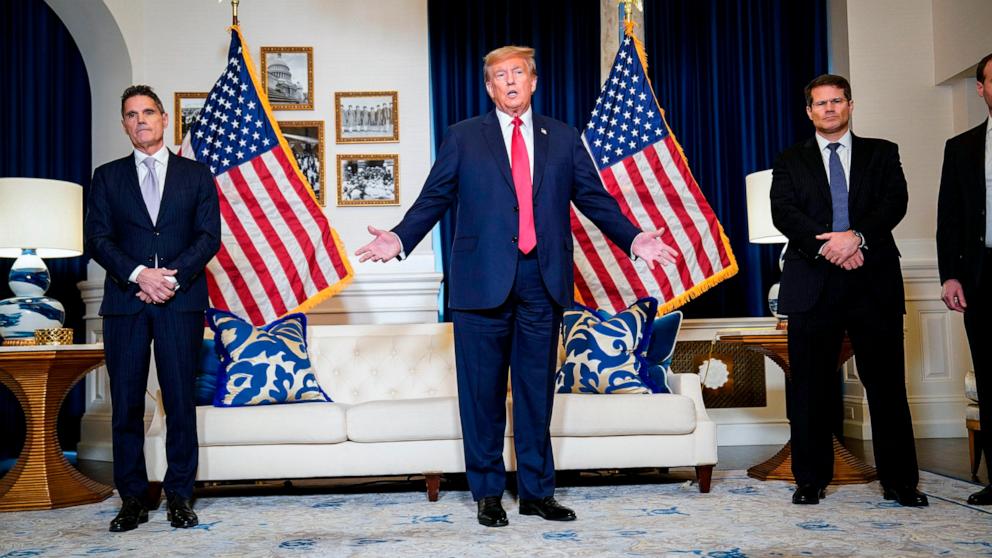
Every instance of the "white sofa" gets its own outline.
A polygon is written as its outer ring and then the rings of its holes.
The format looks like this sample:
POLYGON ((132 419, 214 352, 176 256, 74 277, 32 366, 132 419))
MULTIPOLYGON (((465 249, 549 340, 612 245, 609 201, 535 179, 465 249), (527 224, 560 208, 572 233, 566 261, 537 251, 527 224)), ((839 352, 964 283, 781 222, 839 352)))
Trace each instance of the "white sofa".
MULTIPOLYGON (((312 326, 308 330, 310 352, 319 384, 335 402, 290 404, 234 408, 198 407, 199 481, 213 481, 425 474, 429 500, 436 499, 441 474, 465 472, 456 393, 452 325, 443 324, 312 326)), ((669 380, 674 394, 625 395, 556 394, 551 429, 556 468, 560 470, 604 469, 695 466, 700 492, 708 492, 713 465, 717 462, 716 426, 704 409, 698 375, 673 373, 669 380)), ((145 449, 149 478, 160 483, 166 471, 165 416, 158 404, 146 437, 145 449)), ((508 396, 504 458, 509 471, 516 468, 513 450, 511 401, 508 396)))

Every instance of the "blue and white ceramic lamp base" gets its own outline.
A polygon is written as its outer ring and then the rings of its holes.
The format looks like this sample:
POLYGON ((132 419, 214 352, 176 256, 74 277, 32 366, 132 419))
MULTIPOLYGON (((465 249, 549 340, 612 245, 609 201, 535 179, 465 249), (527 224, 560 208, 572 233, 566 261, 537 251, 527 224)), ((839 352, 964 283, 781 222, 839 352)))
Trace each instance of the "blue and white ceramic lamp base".
POLYGON ((55 299, 44 295, 50 284, 49 272, 43 260, 36 254, 35 250, 25 249, 20 257, 16 259, 10 272, 8 283, 15 297, 0 300, 0 336, 5 340, 33 339, 35 329, 54 328, 62 327, 65 317, 65 310, 61 303, 55 299))

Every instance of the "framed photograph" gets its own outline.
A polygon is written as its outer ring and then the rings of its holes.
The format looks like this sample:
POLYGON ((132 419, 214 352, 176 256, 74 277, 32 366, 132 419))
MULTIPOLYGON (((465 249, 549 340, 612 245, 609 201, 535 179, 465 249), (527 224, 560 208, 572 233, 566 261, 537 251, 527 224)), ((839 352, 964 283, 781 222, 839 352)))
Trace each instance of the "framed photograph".
POLYGON ((324 121, 278 121, 279 126, 291 149, 301 171, 308 180, 321 206, 325 206, 325 192, 324 121))
POLYGON ((273 110, 310 110, 314 109, 313 94, 313 47, 261 47, 261 73, 262 87, 266 91, 273 110))
POLYGON ((396 91, 380 91, 376 92, 335 92, 336 143, 346 143, 398 142, 399 138, 398 123, 398 95, 396 91))
POLYGON ((200 112, 205 104, 208 92, 174 92, 174 109, 173 113, 174 141, 175 145, 181 145, 184 137, 192 124, 198 117, 200 112))
POLYGON ((366 155, 338 154, 337 159, 338 173, 337 190, 338 206, 399 205, 398 154, 381 155, 366 155))

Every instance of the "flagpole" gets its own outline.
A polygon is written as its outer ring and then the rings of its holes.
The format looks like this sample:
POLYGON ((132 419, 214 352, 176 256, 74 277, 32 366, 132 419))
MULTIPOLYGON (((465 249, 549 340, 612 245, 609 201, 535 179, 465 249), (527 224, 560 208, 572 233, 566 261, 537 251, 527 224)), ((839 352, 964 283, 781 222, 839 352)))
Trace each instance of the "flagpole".
POLYGON ((231 0, 232 10, 232 26, 238 26, 239 23, 238 18, 238 7, 241 0, 231 0))

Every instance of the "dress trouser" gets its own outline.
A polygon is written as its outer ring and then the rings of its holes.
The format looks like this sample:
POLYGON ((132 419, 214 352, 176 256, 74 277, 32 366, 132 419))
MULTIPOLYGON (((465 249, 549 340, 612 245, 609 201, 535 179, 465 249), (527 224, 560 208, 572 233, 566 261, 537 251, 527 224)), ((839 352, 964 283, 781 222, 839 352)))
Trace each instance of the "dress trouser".
POLYGON ((554 495, 554 465, 549 427, 553 402, 557 348, 562 311, 544 287, 535 250, 529 255, 519 255, 514 285, 506 301, 497 308, 482 310, 453 310, 454 333, 459 402, 467 478, 474 500, 502 495, 506 484, 506 471, 503 457, 506 423, 506 402, 508 367, 512 370, 513 434, 517 465, 517 485, 519 498, 535 499, 554 495))
POLYGON ((917 486, 918 472, 913 431, 905 386, 905 374, 902 313, 881 306, 866 286, 864 268, 848 272, 837 267, 827 278, 819 300, 809 311, 790 314, 788 318, 789 355, 791 375, 788 388, 793 473, 797 483, 825 487, 831 482, 833 474, 832 432, 837 409, 840 405, 838 361, 845 331, 852 342, 858 374, 866 392, 871 420, 874 454, 880 481, 883 486, 917 486))
POLYGON ((203 336, 203 312, 173 312, 164 305, 147 304, 137 314, 105 316, 103 333, 107 368, 111 386, 114 483, 120 495, 143 498, 148 488, 148 479, 144 454, 144 410, 152 340, 157 372, 166 418, 166 447, 168 468, 162 485, 167 494, 191 498, 198 460, 194 383, 196 365, 203 336))
POLYGON ((981 450, 984 454, 988 478, 992 479, 992 249, 987 249, 984 256, 983 269, 980 275, 978 287, 972 292, 966 293, 967 309, 963 315, 975 372, 978 395, 981 433, 979 437, 981 450))

